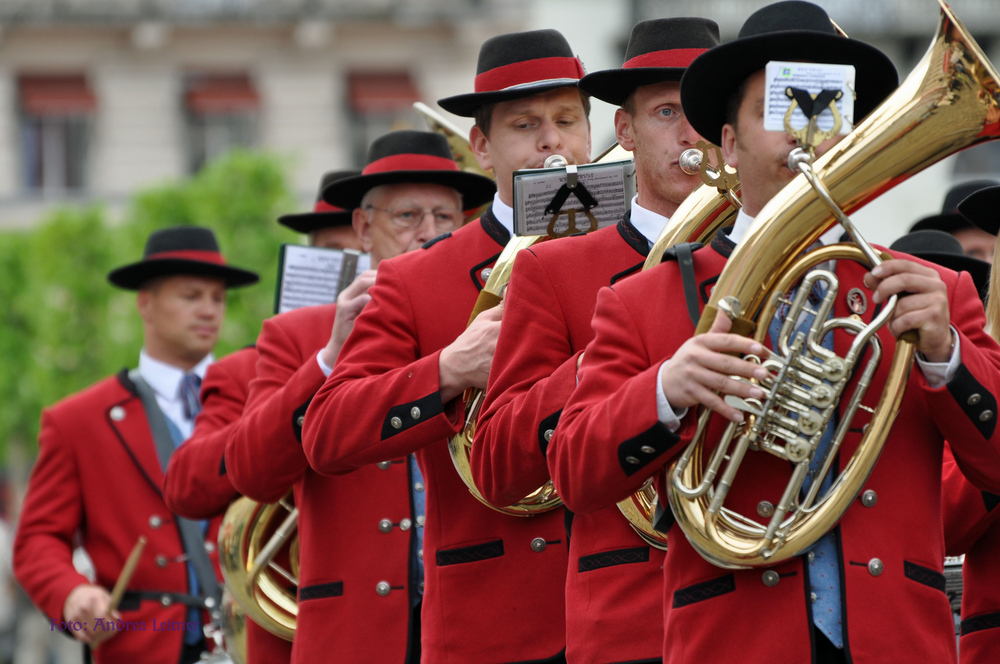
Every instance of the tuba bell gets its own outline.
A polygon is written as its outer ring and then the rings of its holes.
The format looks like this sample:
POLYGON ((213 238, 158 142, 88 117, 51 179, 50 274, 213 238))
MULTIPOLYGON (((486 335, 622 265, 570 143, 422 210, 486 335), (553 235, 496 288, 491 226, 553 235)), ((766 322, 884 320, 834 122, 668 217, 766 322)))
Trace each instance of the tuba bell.
POLYGON ((789 312, 770 366, 780 377, 760 384, 766 393, 759 404, 729 402, 745 411, 745 423, 727 425, 721 441, 713 445, 706 439, 712 412, 699 408, 696 437, 667 472, 667 497, 678 524, 695 549, 709 562, 728 569, 772 565, 802 553, 834 527, 859 493, 874 467, 899 409, 913 359, 916 338, 905 334, 896 341, 883 393, 873 408, 861 403, 876 366, 859 362, 864 355, 877 363, 881 352, 877 329, 889 319, 890 299, 869 326, 852 319, 824 318, 838 285, 834 274, 814 267, 829 260, 854 260, 871 267, 883 258, 855 232, 847 216, 896 184, 952 153, 1000 136, 1000 76, 968 32, 942 0, 938 30, 927 53, 901 86, 853 131, 814 164, 806 157, 789 165, 802 172, 763 208, 747 236, 730 257, 699 323, 698 333, 707 331, 720 308, 733 320, 733 331, 763 341, 776 310, 789 290, 802 279, 827 281, 828 288, 811 330, 804 334, 791 331, 796 309, 803 306, 809 287, 800 288, 789 312), (745 455, 770 453, 793 464, 792 478, 768 522, 725 508, 725 496, 745 455), (818 438, 842 399, 849 399, 820 471, 825 476, 851 423, 851 415, 859 409, 871 410, 871 418, 852 457, 829 489, 820 495, 818 481, 802 499, 799 490, 818 438), (819 345, 819 340, 837 327, 856 335, 846 356, 841 358, 819 345), (840 221, 855 241, 804 253, 835 221, 840 221), (854 373, 860 377, 849 398, 844 388, 854 373), (805 414, 796 421, 790 413, 805 414))

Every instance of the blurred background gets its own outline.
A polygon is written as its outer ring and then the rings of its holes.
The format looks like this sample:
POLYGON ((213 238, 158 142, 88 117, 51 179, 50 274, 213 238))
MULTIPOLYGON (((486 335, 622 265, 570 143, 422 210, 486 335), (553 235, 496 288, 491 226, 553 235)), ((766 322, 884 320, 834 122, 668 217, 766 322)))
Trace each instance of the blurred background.
MULTIPOLYGON (((79 648, 31 610, 9 576, 9 539, 34 453, 40 408, 136 361, 142 337, 132 295, 111 288, 104 279, 110 268, 139 258, 146 235, 156 227, 197 223, 214 228, 231 263, 261 271, 261 285, 231 293, 230 310, 217 356, 254 341, 262 319, 272 313, 278 244, 301 240, 275 223, 278 214, 311 208, 322 172, 363 165, 368 143, 390 129, 426 128, 411 106, 419 100, 438 110, 435 99, 471 91, 479 46, 488 36, 543 27, 562 30, 590 72, 620 66, 631 25, 646 18, 693 15, 716 19, 726 40, 733 38, 748 15, 768 2, 761 0, 0 0, 0 537, 0 663, 79 662, 79 648)), ((1000 144, 987 144, 944 160, 878 199, 854 216, 869 239, 888 245, 920 217, 940 211, 946 190, 956 182, 983 177, 1000 178, 1000 144)), ((940 14, 934 0, 817 0, 849 35, 877 45, 892 58, 903 79, 927 48, 940 14)), ((994 63, 1000 62, 1000 16, 996 0, 954 0, 951 5, 994 63)), ((595 100, 592 121, 595 154, 613 142, 613 108, 595 100)), ((448 117, 464 131, 472 121, 448 117)))

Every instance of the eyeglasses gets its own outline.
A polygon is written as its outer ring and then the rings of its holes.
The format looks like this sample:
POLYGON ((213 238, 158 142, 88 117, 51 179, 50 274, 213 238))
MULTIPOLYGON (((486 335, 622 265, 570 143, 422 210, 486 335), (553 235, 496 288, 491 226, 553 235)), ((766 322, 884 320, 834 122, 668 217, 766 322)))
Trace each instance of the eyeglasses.
POLYGON ((415 207, 402 207, 394 209, 383 209, 369 204, 365 209, 373 209, 389 214, 393 225, 402 230, 412 230, 418 227, 428 214, 432 216, 436 230, 444 232, 460 226, 464 218, 462 210, 447 208, 437 208, 431 209, 415 207))

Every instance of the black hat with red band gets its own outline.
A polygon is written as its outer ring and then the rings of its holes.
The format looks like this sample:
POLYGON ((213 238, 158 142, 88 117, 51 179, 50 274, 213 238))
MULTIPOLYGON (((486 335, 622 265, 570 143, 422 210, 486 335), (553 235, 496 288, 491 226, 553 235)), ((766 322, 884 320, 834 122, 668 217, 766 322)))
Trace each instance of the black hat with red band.
POLYGON ((322 194, 326 187, 339 180, 360 175, 360 171, 354 170, 347 171, 334 171, 323 174, 314 208, 311 212, 284 215, 278 218, 278 223, 298 232, 303 233, 310 233, 325 228, 352 225, 353 211, 330 205, 323 200, 322 194))
POLYGON ((153 231, 147 239, 142 260, 113 270, 107 276, 109 282, 124 289, 138 290, 147 282, 156 278, 179 275, 190 275, 223 279, 227 288, 238 287, 256 283, 259 278, 256 273, 227 265, 220 251, 215 235, 210 229, 192 226, 180 226, 153 231))
POLYGON ((697 57, 720 43, 718 24, 713 21, 701 18, 668 18, 643 21, 634 26, 627 47, 624 65, 619 69, 604 70, 588 74, 580 81, 579 87, 587 93, 603 101, 620 106, 635 89, 641 86, 664 82, 680 81, 688 65, 697 57))
POLYGON ((460 116, 473 117, 476 110, 484 105, 526 97, 560 87, 575 87, 585 73, 582 63, 573 53, 564 36, 556 30, 547 29, 498 35, 485 41, 480 50, 475 81, 475 92, 439 99, 438 103, 443 109, 460 116))
POLYGON ((491 179, 460 170, 454 159, 446 138, 438 133, 404 130, 389 133, 375 140, 370 147, 367 164, 359 175, 338 180, 325 187, 322 194, 328 204, 350 210, 359 206, 365 194, 370 190, 381 185, 419 183, 436 184, 455 189, 462 197, 462 208, 468 210, 476 208, 492 199, 495 192, 495 184, 491 179))

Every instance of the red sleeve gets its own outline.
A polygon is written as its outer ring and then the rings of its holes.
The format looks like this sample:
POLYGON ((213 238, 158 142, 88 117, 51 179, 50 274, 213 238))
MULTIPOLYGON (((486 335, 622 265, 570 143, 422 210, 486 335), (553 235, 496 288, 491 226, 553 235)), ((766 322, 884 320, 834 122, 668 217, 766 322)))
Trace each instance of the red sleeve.
POLYGON ((202 412, 198 415, 192 436, 180 446, 172 456, 165 476, 163 491, 166 504, 172 512, 190 519, 206 519, 222 514, 230 502, 238 495, 227 473, 224 457, 226 441, 242 415, 250 381, 253 377, 257 354, 254 348, 244 348, 220 360, 209 367, 201 388, 202 412))
POLYGON ((72 560, 75 534, 81 525, 83 500, 75 452, 76 433, 71 421, 64 424, 52 410, 43 411, 39 439, 39 456, 32 470, 14 542, 13 567, 15 576, 30 598, 50 619, 61 620, 66 599, 73 588, 90 582, 75 570, 72 560))
POLYGON ((967 273, 960 273, 957 278, 947 279, 951 321, 960 338, 961 363, 955 375, 947 385, 935 387, 929 384, 922 372, 916 370, 931 416, 942 435, 949 442, 956 461, 962 472, 976 487, 989 491, 1000 492, 1000 432, 997 428, 998 401, 996 395, 1000 394, 1000 345, 985 332, 985 315, 971 278, 967 273))
POLYGON ((545 432, 553 429, 565 404, 576 385, 576 355, 570 344, 570 332, 546 272, 532 251, 523 251, 517 256, 505 299, 502 325, 491 370, 486 396, 477 425, 471 456, 471 468, 476 483, 487 500, 498 505, 512 505, 549 480, 549 472, 545 455, 549 441, 545 432))
POLYGON ((961 472, 948 445, 946 444, 943 467, 943 515, 946 549, 947 555, 956 556, 968 552, 985 531, 1000 518, 1000 509, 989 509, 1000 501, 1000 496, 979 490, 970 483, 961 472))
MULTIPOLYGON (((315 356, 324 344, 304 346, 292 339, 286 331, 285 319, 280 316, 265 322, 257 344, 260 356, 257 367, 257 377, 251 384, 246 413, 230 438, 226 450, 226 459, 232 481, 242 494, 254 500, 267 503, 275 502, 287 493, 308 467, 300 439, 302 426, 299 422, 307 405, 325 378, 315 356)), ((319 339, 330 336, 328 325, 325 330, 304 336, 319 339)))
POLYGON ((303 448, 311 466, 318 472, 325 474, 346 473, 366 465, 404 456, 449 437, 460 429, 462 421, 454 399, 446 411, 440 395, 439 362, 440 349, 422 357, 412 303, 418 301, 410 287, 416 287, 423 298, 432 300, 441 294, 404 280, 390 260, 380 263, 375 285, 370 289, 371 301, 365 306, 339 356, 333 373, 316 394, 307 411, 303 433, 303 448))
POLYGON ((581 513, 592 512, 608 507, 629 496, 681 449, 678 436, 670 432, 658 419, 656 399, 657 372, 664 357, 651 358, 631 311, 615 290, 604 288, 599 292, 593 325, 596 336, 586 348, 579 374, 580 381, 566 406, 548 450, 548 464, 557 489, 568 509, 581 513), (636 464, 628 463, 631 457, 640 461, 636 464))

